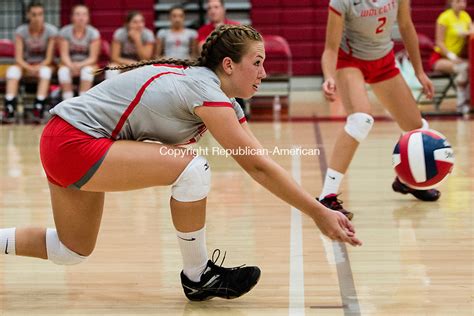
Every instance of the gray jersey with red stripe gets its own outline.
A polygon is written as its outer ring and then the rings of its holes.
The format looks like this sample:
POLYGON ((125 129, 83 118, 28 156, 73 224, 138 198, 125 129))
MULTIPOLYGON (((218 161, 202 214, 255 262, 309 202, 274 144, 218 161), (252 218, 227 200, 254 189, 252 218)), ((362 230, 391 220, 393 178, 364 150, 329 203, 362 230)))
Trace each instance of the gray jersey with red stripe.
POLYGON ((365 60, 375 60, 383 57, 389 53, 393 48, 393 42, 391 38, 392 29, 397 19, 398 9, 400 0, 330 0, 330 9, 344 18, 344 29, 341 41, 341 49, 357 58, 365 60))
POLYGON ((44 23, 43 32, 38 36, 32 36, 30 33, 28 24, 24 24, 19 26, 15 31, 15 35, 21 38, 24 44, 23 51, 23 57, 26 62, 31 63, 39 63, 43 61, 46 57, 48 43, 50 39, 54 39, 57 35, 58 31, 56 27, 48 23, 44 23))
POLYGON ((99 31, 95 28, 89 25, 86 26, 85 33, 81 38, 77 38, 74 33, 74 26, 71 24, 65 26, 60 30, 59 35, 61 38, 66 40, 69 44, 69 53, 70 57, 73 62, 83 61, 89 57, 89 52, 90 44, 94 41, 100 39, 100 35, 99 31))
POLYGON ((196 142, 207 129, 198 115, 194 114, 194 108, 200 106, 230 107, 234 109, 237 119, 241 122, 245 121, 245 116, 239 104, 225 95, 220 86, 220 81, 214 72, 204 67, 194 67, 186 68, 168 65, 151 65, 137 68, 105 81, 97 85, 81 96, 66 100, 54 107, 50 112, 54 115, 58 115, 66 121, 80 130, 97 138, 105 137, 114 139, 143 140, 150 140, 157 141, 167 144, 186 144, 196 142))

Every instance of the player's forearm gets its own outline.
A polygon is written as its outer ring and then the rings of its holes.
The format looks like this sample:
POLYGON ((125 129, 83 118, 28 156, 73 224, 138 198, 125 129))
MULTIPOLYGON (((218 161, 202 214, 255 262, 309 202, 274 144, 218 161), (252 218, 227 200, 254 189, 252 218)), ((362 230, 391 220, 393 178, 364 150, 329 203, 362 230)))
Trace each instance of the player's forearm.
POLYGON ((325 208, 320 204, 308 193, 290 177, 286 170, 285 170, 274 161, 267 157, 263 157, 261 159, 267 160, 258 167, 246 170, 252 178, 272 193, 281 199, 316 220, 319 216, 324 216, 325 208))
POLYGON ((325 80, 326 79, 335 77, 337 60, 337 51, 333 49, 325 49, 323 53, 321 63, 322 61, 322 69, 325 80))
POLYGON ((405 26, 400 26, 399 30, 405 47, 408 52, 410 59, 416 74, 424 72, 419 48, 419 44, 417 34, 415 29, 412 23, 410 23, 405 26))

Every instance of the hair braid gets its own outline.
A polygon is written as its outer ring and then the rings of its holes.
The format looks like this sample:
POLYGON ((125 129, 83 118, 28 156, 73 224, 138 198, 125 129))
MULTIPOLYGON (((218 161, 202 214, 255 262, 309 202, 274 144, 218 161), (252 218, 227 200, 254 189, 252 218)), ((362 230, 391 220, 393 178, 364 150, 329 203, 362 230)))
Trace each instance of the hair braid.
POLYGON ((241 58, 245 54, 248 47, 248 41, 263 41, 262 37, 253 27, 246 25, 221 25, 211 33, 204 44, 200 57, 198 58, 197 65, 207 67, 213 70, 215 70, 224 57, 229 57, 235 62, 240 62, 241 58))
POLYGON ((188 59, 184 60, 172 58, 160 58, 162 59, 148 60, 143 60, 139 62, 131 64, 126 65, 112 66, 106 66, 96 71, 95 74, 99 74, 105 71, 110 70, 116 70, 127 71, 136 68, 148 65, 157 64, 165 64, 185 66, 196 66, 196 62, 188 59))

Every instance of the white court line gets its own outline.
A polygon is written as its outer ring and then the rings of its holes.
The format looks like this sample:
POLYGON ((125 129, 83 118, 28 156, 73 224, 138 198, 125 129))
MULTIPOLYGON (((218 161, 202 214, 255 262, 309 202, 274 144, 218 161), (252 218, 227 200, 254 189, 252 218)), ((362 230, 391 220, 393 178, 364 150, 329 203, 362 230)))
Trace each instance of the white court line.
MULTIPOLYGON (((300 211, 291 206, 290 246, 290 280, 289 291, 289 315, 305 315, 304 286, 303 252, 302 227, 302 216, 300 211)), ((292 175, 295 181, 299 184, 301 183, 301 159, 300 155, 292 155, 292 175)))

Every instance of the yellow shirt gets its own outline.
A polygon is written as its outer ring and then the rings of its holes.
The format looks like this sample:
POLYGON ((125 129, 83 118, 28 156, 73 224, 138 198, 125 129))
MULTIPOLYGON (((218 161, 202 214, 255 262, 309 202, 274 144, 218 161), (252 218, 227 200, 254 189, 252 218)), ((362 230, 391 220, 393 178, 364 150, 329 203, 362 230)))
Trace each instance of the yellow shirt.
MULTIPOLYGON (((444 26, 445 30, 445 36, 444 43, 447 49, 457 55, 460 55, 463 49, 466 42, 466 36, 458 36, 459 32, 468 32, 470 28, 472 21, 470 15, 465 11, 461 11, 457 17, 453 9, 447 9, 439 16, 437 20, 437 24, 444 26)), ((435 51, 439 53, 442 51, 439 47, 435 47, 435 51)))

